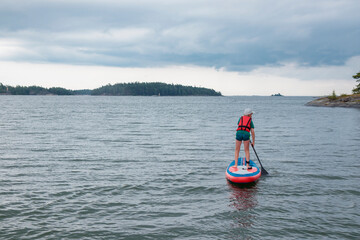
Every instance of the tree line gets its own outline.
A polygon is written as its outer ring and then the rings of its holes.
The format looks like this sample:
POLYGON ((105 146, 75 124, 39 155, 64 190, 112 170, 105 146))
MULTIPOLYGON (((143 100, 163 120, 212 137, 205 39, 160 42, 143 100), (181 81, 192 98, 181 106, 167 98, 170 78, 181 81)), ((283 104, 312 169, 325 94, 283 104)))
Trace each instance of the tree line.
POLYGON ((17 95, 97 95, 120 96, 150 96, 154 95, 167 96, 221 96, 221 93, 211 89, 199 87, 195 87, 178 85, 161 83, 162 82, 146 83, 142 83, 136 82, 134 83, 122 83, 111 85, 111 84, 92 90, 87 89, 83 90, 70 90, 63 88, 57 87, 47 88, 36 86, 31 86, 27 87, 23 86, 18 86, 14 87, 10 86, 6 86, 0 83, 0 94, 17 95))
POLYGON ((0 84, 0 94, 21 95, 75 95, 75 92, 71 90, 66 90, 68 89, 58 87, 46 88, 41 87, 37 86, 31 86, 27 87, 23 86, 18 86, 14 87, 10 86, 6 86, 1 83, 0 84))
POLYGON ((355 75, 353 75, 353 78, 356 79, 356 80, 358 83, 356 87, 352 90, 354 94, 360 94, 360 72, 359 72, 355 75))
POLYGON ((91 95, 101 95, 124 96, 152 96, 156 95, 165 96, 221 96, 221 93, 216 91, 212 89, 197 87, 179 85, 160 83, 162 82, 144 83, 137 82, 133 83, 119 83, 113 85, 109 84, 93 90, 91 95))

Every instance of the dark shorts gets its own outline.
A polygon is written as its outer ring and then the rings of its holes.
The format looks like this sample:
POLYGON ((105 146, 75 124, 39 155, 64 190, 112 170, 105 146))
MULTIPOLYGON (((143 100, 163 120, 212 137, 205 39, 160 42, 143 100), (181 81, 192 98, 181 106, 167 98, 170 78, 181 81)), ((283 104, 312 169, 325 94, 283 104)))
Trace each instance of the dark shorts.
POLYGON ((236 140, 241 141, 246 141, 250 140, 250 133, 246 131, 242 131, 240 130, 236 132, 236 140))

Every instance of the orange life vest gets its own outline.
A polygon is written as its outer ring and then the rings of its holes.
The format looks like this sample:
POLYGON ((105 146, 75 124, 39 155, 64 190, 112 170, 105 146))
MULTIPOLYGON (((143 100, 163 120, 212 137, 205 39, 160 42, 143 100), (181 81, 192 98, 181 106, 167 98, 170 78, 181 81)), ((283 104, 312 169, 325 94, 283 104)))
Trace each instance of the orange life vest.
POLYGON ((251 124, 252 118, 248 116, 245 115, 241 117, 239 123, 238 127, 236 131, 240 130, 250 132, 251 126, 251 124))

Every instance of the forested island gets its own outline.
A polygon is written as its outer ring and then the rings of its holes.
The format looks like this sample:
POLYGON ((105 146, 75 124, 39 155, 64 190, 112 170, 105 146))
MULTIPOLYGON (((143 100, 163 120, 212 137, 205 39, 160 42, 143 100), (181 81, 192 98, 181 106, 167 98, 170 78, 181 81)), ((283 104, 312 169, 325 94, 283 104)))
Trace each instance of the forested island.
POLYGON ((10 86, 6 86, 1 83, 0 84, 0 95, 89 95, 91 94, 91 90, 70 90, 63 88, 57 87, 47 88, 36 86, 28 86, 30 87, 22 86, 15 86, 17 87, 10 86))
POLYGON ((167 84, 159 82, 149 83, 142 83, 137 82, 133 83, 122 83, 111 85, 110 84, 93 90, 92 91, 91 95, 99 95, 122 96, 182 96, 221 96, 221 93, 211 89, 199 87, 184 86, 180 85, 167 84))
POLYGON ((70 90, 63 88, 57 87, 49 88, 45 88, 37 86, 28 86, 30 87, 18 86, 14 87, 10 86, 6 86, 0 83, 0 95, 92 95, 115 96, 154 96, 152 95, 161 96, 222 96, 220 92, 216 92, 215 90, 206 88, 160 83, 162 82, 144 83, 134 82, 136 83, 119 83, 113 85, 109 84, 96 89, 90 90, 87 89, 83 90, 70 90))

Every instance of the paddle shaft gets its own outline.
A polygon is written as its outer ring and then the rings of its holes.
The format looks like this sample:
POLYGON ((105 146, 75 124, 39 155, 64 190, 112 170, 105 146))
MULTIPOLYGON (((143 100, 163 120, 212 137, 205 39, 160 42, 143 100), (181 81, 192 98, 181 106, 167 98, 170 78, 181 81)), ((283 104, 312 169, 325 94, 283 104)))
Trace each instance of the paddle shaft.
POLYGON ((267 175, 268 173, 264 168, 260 160, 254 147, 252 143, 250 142, 251 145, 258 160, 261 166, 261 170, 262 174, 267 175))

